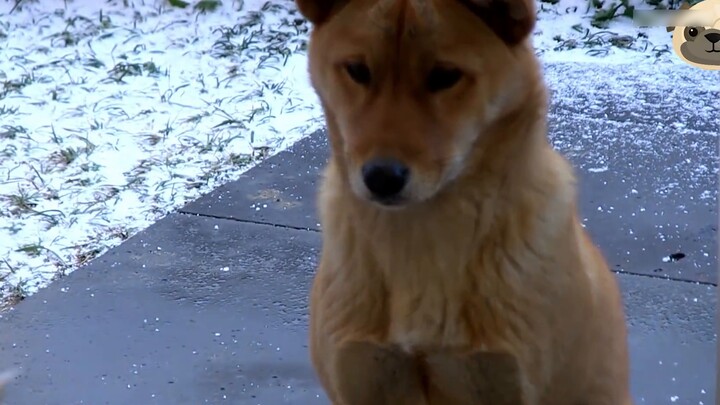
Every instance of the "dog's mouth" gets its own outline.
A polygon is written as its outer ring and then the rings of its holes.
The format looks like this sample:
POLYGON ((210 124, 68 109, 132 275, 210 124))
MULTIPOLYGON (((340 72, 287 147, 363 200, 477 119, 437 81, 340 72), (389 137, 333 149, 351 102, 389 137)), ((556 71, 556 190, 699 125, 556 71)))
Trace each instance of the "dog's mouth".
POLYGON ((391 197, 378 197, 374 195, 370 197, 370 201, 379 206, 386 209, 396 210, 402 208, 407 205, 409 201, 405 198, 399 196, 391 197))
POLYGON ((720 53, 720 50, 717 50, 713 48, 712 50, 707 50, 704 52, 709 53, 720 53))

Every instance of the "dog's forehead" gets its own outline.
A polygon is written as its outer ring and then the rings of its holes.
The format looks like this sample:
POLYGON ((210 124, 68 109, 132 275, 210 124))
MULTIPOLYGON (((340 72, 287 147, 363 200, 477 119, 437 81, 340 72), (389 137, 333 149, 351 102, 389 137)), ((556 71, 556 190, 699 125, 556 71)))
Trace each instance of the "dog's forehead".
POLYGON ((436 14, 433 7, 432 0, 378 0, 370 9, 368 13, 371 23, 386 34, 391 36, 404 35, 414 36, 420 32, 429 30, 436 23, 436 14))

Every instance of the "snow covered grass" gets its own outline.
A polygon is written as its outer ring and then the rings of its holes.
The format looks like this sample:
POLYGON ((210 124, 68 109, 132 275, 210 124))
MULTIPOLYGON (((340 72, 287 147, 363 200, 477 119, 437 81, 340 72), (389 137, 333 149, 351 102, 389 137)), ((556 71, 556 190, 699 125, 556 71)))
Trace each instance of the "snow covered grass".
POLYGON ((650 59, 650 64, 658 60, 673 63, 680 63, 672 52, 671 33, 664 27, 639 28, 631 19, 633 10, 667 9, 672 6, 665 0, 621 0, 620 2, 603 0, 540 0, 538 4, 538 23, 534 39, 536 48, 546 62, 565 61, 585 61, 619 63, 629 63, 650 59))
MULTIPOLYGON (((161 0, 44 0, 0 1, 0 301, 10 305, 79 267, 175 209, 239 175, 260 160, 282 150, 323 125, 321 109, 307 79, 305 49, 309 26, 299 15, 292 0, 201 1, 161 0)), ((631 58, 656 58, 670 54, 670 35, 664 28, 638 29, 626 18, 607 18, 607 27, 592 27, 597 18, 584 0, 542 2, 535 42, 542 59, 555 60, 627 61, 631 58)))
POLYGON ((308 24, 300 18, 291 1, 215 4, 206 0, 197 7, 178 8, 166 4, 131 0, 103 2, 93 0, 24 2, 10 14, 14 3, 4 2, 0 16, 0 296, 6 301, 16 301, 83 264, 147 226, 170 211, 232 179, 261 159, 286 147, 320 126, 320 111, 307 83, 304 51, 308 24))

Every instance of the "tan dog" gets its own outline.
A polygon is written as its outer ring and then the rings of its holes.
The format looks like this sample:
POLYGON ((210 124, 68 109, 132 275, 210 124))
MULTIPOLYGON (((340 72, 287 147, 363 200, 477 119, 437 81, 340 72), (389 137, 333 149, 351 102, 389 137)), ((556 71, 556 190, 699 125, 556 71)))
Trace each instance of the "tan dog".
POLYGON ((309 50, 310 77, 325 111, 332 152, 318 198, 323 231, 323 249, 311 296, 310 347, 313 364, 332 403, 338 405, 480 405, 630 405, 626 325, 616 280, 577 218, 575 181, 571 167, 548 143, 546 131, 547 93, 529 38, 535 22, 534 0, 296 0, 301 13, 314 24, 309 50))

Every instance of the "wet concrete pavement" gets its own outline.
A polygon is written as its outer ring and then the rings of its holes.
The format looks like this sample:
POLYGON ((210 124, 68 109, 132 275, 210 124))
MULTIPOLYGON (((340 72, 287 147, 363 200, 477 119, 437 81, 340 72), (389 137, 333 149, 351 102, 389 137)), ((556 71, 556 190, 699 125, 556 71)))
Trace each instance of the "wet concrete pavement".
MULTIPOLYGON (((306 355, 307 295, 321 242, 315 209, 316 179, 327 158, 327 144, 318 132, 246 173, 243 177, 190 204, 0 316, 0 365, 18 367, 22 374, 8 388, 6 404, 283 404, 320 405, 328 403, 318 386, 306 355)), ((581 212, 590 231, 607 255, 622 286, 630 330, 633 394, 637 404, 715 404, 717 209, 717 123, 699 114, 684 128, 650 119, 637 106, 621 110, 576 107, 591 100, 598 105, 617 105, 599 89, 569 88, 567 83, 581 81, 582 71, 563 65, 547 66, 550 82, 560 75, 568 79, 555 89, 551 118, 551 140, 576 164, 581 181, 581 212), (685 254, 679 261, 667 260, 672 253, 685 254)), ((652 115, 663 109, 683 118, 692 95, 686 98, 654 105, 652 115)), ((635 99, 655 97, 653 91, 634 93, 635 99)), ((617 80, 635 80, 626 68, 617 80)), ((665 91, 681 97, 678 84, 665 91)))

